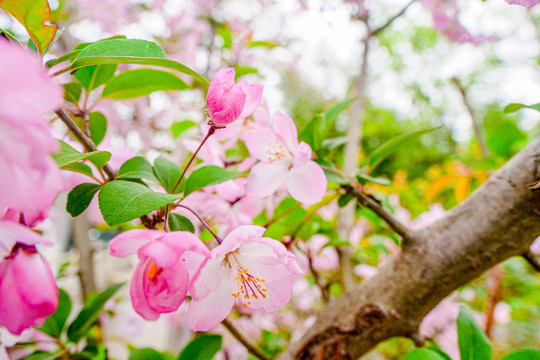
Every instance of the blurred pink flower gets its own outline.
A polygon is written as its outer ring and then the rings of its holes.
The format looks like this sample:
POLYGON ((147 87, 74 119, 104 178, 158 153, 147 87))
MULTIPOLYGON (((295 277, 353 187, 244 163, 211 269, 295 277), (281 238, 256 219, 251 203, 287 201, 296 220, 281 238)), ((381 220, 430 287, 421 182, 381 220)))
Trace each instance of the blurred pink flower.
POLYGON ((540 0, 506 0, 507 3, 512 4, 530 7, 537 5, 539 2, 540 4, 540 0))
POLYGON ((229 234, 220 245, 213 249, 210 256, 202 265, 191 283, 190 288, 192 299, 188 309, 187 320, 188 327, 194 331, 206 331, 214 327, 226 318, 235 304, 245 309, 263 309, 269 312, 286 305, 292 295, 292 283, 295 276, 302 274, 295 261, 295 256, 286 250, 285 246, 276 240, 262 237, 265 231, 264 227, 254 226, 240 226, 229 234))
POLYGON ((131 230, 114 237, 110 244, 110 254, 119 258, 137 253, 140 260, 134 272, 130 287, 131 298, 135 311, 147 320, 157 320, 161 313, 169 313, 178 309, 186 297, 189 284, 190 275, 183 259, 184 253, 188 250, 202 255, 199 264, 209 252, 206 246, 196 237, 192 233, 181 231, 167 233, 162 231, 154 230, 131 230))
POLYGON ((46 260, 37 252, 35 244, 53 245, 51 242, 41 237, 23 225, 5 220, 0 220, 0 274, 0 326, 4 326, 13 334, 20 335, 25 328, 42 325, 46 317, 55 312, 58 304, 58 291, 53 274, 46 260))
POLYGON ((289 192, 294 199, 302 203, 310 205, 321 201, 326 191, 327 182, 326 177, 321 167, 311 159, 312 151, 309 145, 304 142, 298 143, 298 136, 296 126, 291 118, 282 113, 278 112, 273 117, 273 129, 263 128, 247 131, 244 140, 251 155, 261 161, 253 167, 248 177, 247 194, 256 197, 265 197, 272 194, 285 183, 289 192))
POLYGON ((47 216, 48 211, 57 194, 62 188, 60 172, 50 155, 57 149, 57 143, 53 138, 47 123, 41 116, 60 107, 63 101, 62 88, 49 78, 35 55, 0 39, 0 120, 0 197, 0 215, 8 208, 19 211, 25 224, 32 226, 47 216))
POLYGON ((235 72, 234 68, 229 68, 218 73, 212 80, 209 87, 206 101, 207 109, 212 121, 215 125, 222 126, 229 124, 238 119, 242 119, 247 117, 253 113, 259 105, 262 99, 263 85, 256 83, 252 84, 245 81, 241 81, 235 85, 235 72))

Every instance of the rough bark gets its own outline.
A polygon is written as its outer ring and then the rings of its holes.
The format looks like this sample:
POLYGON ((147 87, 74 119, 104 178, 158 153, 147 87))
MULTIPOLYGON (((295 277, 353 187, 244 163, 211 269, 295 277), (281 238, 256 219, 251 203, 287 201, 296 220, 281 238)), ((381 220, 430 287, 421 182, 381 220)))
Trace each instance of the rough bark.
POLYGON ((281 359, 356 359, 380 342, 394 336, 414 336, 423 317, 444 298, 456 289, 476 278, 496 264, 510 257, 524 254, 536 237, 540 235, 540 192, 530 191, 529 186, 540 178, 540 136, 511 160, 466 200, 433 224, 413 232, 411 240, 404 243, 401 252, 383 264, 375 276, 363 282, 355 288, 330 302, 320 313, 316 323, 298 343, 291 345, 287 353, 282 355, 281 359))

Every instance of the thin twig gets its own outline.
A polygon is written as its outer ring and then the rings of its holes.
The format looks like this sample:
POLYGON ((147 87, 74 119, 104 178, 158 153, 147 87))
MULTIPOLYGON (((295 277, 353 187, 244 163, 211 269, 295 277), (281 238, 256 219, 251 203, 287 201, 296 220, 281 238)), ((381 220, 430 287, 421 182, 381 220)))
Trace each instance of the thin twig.
POLYGON ((319 288, 321 292, 322 299, 325 305, 326 304, 327 304, 329 300, 329 295, 328 291, 324 286, 322 283, 318 273, 317 272, 314 268, 312 262, 311 252, 309 250, 306 255, 307 255, 310 271, 313 277, 316 284, 319 288))
POLYGON ((395 15, 389 19, 388 19, 386 23, 379 27, 369 32, 368 37, 369 38, 375 36, 379 33, 386 29, 389 26, 398 18, 402 16, 406 11, 416 0, 412 0, 407 4, 395 15))
MULTIPOLYGON (((93 143, 92 139, 85 135, 81 130, 69 116, 64 109, 60 109, 55 112, 61 120, 79 141, 84 147, 86 151, 90 152, 93 151, 98 151, 97 146, 93 143)), ((107 174, 109 182, 115 179, 115 174, 108 164, 103 165, 103 171, 107 174)))
POLYGON ((342 187, 346 192, 355 197, 360 204, 370 209, 381 218, 399 235, 405 240, 412 240, 411 230, 409 229, 393 216, 384 209, 382 205, 372 198, 358 190, 354 188, 350 185, 342 185, 342 187))
POLYGON ((262 360, 272 360, 265 355, 254 345, 249 342, 243 334, 241 334, 239 330, 235 328, 231 322, 226 318, 222 323, 223 326, 253 355, 262 360))
POLYGON ((267 228, 282 218, 286 216, 293 211, 301 207, 301 204, 299 203, 282 212, 278 215, 273 218, 266 223, 263 227, 267 228))
POLYGON ((194 215, 197 217, 197 218, 208 231, 209 231, 219 244, 221 244, 223 240, 214 232, 211 228, 195 211, 190 208, 186 206, 181 204, 178 204, 175 206, 183 208, 189 211, 194 215))
POLYGON ((529 250, 521 256, 538 272, 540 272, 540 260, 529 250))

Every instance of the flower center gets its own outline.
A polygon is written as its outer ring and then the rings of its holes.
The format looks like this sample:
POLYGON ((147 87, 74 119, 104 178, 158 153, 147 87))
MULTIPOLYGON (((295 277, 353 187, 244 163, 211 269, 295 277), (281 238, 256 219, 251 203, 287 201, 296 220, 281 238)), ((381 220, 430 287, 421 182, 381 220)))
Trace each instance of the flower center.
POLYGON ((163 271, 163 268, 159 267, 155 264, 153 264, 155 263, 151 264, 149 269, 147 273, 147 277, 152 281, 155 281, 156 277, 160 275, 163 271))
POLYGON ((286 159, 287 151, 279 141, 275 140, 274 142, 270 142, 267 144, 267 148, 265 151, 269 163, 272 163, 273 161, 286 159))
POLYGON ((251 301, 261 298, 266 298, 268 289, 264 287, 265 279, 254 276, 249 272, 247 268, 243 268, 238 262, 234 251, 225 256, 224 263, 228 265, 231 268, 235 267, 238 272, 234 280, 238 281, 239 291, 231 294, 236 300, 236 307, 241 305, 245 310, 252 304, 251 301))

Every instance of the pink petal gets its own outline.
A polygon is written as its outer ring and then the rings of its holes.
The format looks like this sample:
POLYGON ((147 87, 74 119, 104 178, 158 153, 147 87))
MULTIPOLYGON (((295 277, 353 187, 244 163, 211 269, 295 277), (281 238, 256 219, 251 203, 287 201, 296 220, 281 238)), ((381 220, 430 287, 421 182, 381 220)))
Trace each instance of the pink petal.
POLYGON ((534 6, 539 3, 540 3, 540 0, 506 0, 507 3, 530 7, 534 6))
POLYGON ((297 151, 294 157, 293 162, 294 167, 301 167, 304 165, 311 159, 312 151, 310 147, 307 143, 303 142, 301 142, 298 146, 297 151))
POLYGON ((286 181, 289 170, 286 164, 279 162, 275 162, 270 164, 259 163, 253 167, 248 177, 248 182, 246 186, 246 193, 248 196, 259 197, 265 197, 274 193, 286 181))
POLYGON ((262 99, 262 95, 264 86, 259 83, 249 83, 246 81, 241 81, 236 85, 240 86, 246 95, 245 105, 239 117, 241 119, 245 118, 252 114, 258 107, 262 99))
POLYGON ((183 260, 180 258, 176 263, 169 267, 165 267, 162 272, 153 279, 150 279, 148 275, 144 277, 144 288, 149 307, 153 310, 159 313, 169 313, 177 310, 185 299, 189 284, 189 280, 188 273, 185 268, 183 260))
POLYGON ((326 177, 321 167, 313 161, 309 161, 307 164, 301 167, 293 167, 290 172, 286 181, 288 191, 295 200, 308 205, 314 204, 321 201, 325 193, 326 193, 327 183, 326 177))
POLYGON ((290 157, 290 154, 282 140, 277 136, 275 132, 267 128, 259 128, 259 129, 247 131, 244 137, 244 141, 251 156, 253 156, 259 160, 268 163, 274 161, 278 161, 290 157))
POLYGON ((189 305, 186 317, 186 321, 189 328, 194 331, 208 331, 216 326, 228 316, 235 302, 235 297, 231 296, 235 291, 233 284, 233 276, 235 275, 229 267, 224 267, 219 274, 222 280, 218 288, 211 292, 205 297, 198 300, 192 300, 189 305))
POLYGON ((27 245, 32 245, 41 244, 49 246, 54 245, 51 241, 40 236, 25 226, 15 222, 3 220, 0 220, 0 258, 4 258, 9 254, 16 243, 21 243, 27 245))
POLYGON ((165 234, 164 232, 156 230, 147 230, 133 229, 120 234, 113 238, 110 243, 110 250, 109 254, 116 257, 124 257, 130 255, 136 254, 139 248, 151 241, 156 239, 165 234))
POLYGON ((217 289, 220 285, 222 281, 221 272, 224 258, 222 257, 208 259, 202 263, 198 271, 191 281, 190 288, 190 293, 193 299, 198 300, 207 296, 211 292, 217 289))
POLYGON ((133 274, 130 286, 130 295, 133 307, 135 311, 145 319, 152 321, 157 320, 161 314, 152 309, 149 305, 145 295, 144 288, 144 281, 146 277, 150 267, 152 259, 149 258, 145 260, 138 263, 133 274))
POLYGON ((298 135, 296 126, 293 120, 289 116, 278 111, 274 114, 273 119, 273 128, 276 133, 282 138, 290 151, 293 152, 295 151, 298 145, 298 135))

